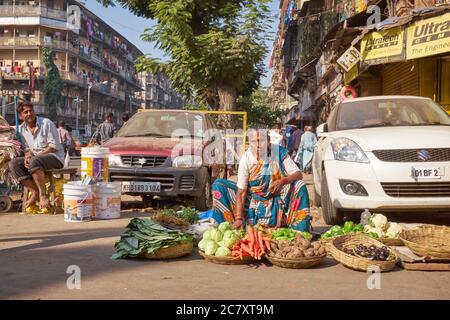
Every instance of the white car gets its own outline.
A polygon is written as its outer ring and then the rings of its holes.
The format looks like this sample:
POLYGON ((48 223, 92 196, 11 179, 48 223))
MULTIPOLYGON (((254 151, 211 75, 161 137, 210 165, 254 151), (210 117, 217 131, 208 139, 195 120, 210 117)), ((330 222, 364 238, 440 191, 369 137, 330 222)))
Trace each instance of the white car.
POLYGON ((332 110, 326 123, 320 125, 317 129, 318 141, 314 148, 313 173, 316 205, 321 204, 325 223, 330 224, 341 224, 345 213, 362 212, 365 208, 377 212, 423 212, 427 211, 438 212, 450 212, 450 117, 443 108, 428 98, 409 96, 375 96, 347 100, 341 103, 332 110))

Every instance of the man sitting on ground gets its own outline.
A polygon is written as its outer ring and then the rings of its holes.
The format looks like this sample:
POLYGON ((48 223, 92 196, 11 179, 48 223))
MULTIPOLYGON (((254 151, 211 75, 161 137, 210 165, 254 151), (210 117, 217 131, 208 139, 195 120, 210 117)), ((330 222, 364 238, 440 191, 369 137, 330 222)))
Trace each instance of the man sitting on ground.
POLYGON ((17 110, 23 122, 19 127, 19 136, 26 156, 15 158, 9 162, 9 164, 12 176, 30 191, 31 195, 25 204, 27 208, 36 202, 38 194, 39 196, 39 204, 41 209, 48 207, 49 201, 46 194, 45 185, 45 170, 60 169, 64 166, 64 151, 59 139, 58 131, 55 125, 51 120, 41 117, 37 117, 34 111, 33 106, 30 102, 23 102, 18 105, 17 110))

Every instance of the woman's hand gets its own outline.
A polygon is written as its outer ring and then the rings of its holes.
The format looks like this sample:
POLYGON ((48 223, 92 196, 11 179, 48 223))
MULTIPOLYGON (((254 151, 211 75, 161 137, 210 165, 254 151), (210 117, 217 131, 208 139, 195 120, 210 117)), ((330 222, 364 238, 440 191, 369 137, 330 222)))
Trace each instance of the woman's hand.
POLYGON ((232 226, 234 230, 235 229, 242 229, 243 227, 243 219, 241 218, 236 218, 232 226))
POLYGON ((286 184, 285 179, 278 179, 278 180, 271 182, 270 186, 269 187, 269 192, 272 194, 279 194, 281 191, 282 187, 286 184))

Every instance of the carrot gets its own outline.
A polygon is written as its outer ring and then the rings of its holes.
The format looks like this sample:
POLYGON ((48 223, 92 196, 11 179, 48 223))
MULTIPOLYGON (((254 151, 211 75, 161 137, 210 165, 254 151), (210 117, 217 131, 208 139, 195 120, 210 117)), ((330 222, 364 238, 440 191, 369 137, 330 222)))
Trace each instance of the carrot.
POLYGON ((264 246, 262 233, 260 230, 258 233, 258 237, 259 245, 262 251, 263 250, 264 252, 264 246))
POLYGON ((249 253, 251 256, 252 254, 252 252, 250 248, 246 245, 242 245, 241 248, 243 251, 249 253))
POLYGON ((239 251, 239 256, 242 261, 243 259, 243 255, 242 251, 239 251))
POLYGON ((247 234, 249 238, 250 242, 250 243, 254 243, 255 241, 254 233, 253 232, 253 228, 250 226, 248 226, 247 230, 247 234))
POLYGON ((270 251, 271 249, 270 245, 270 241, 264 240, 265 248, 266 249, 268 250, 266 251, 270 251))

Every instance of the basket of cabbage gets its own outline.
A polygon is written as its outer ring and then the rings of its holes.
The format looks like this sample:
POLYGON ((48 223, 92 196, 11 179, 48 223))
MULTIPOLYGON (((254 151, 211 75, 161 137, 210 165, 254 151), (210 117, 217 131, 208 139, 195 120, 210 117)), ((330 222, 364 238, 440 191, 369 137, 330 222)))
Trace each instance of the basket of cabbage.
POLYGON ((245 264, 253 261, 253 257, 246 257, 242 260, 233 258, 231 255, 233 246, 237 244, 245 235, 245 230, 233 230, 231 224, 228 222, 223 222, 216 228, 211 228, 205 231, 203 234, 202 240, 198 243, 199 250, 199 254, 207 260, 207 261, 220 264, 245 264))

